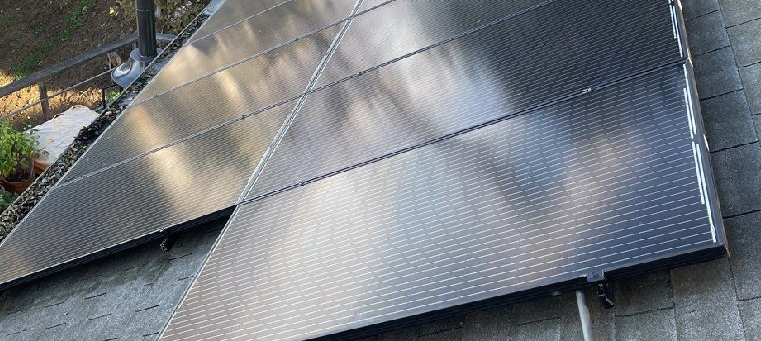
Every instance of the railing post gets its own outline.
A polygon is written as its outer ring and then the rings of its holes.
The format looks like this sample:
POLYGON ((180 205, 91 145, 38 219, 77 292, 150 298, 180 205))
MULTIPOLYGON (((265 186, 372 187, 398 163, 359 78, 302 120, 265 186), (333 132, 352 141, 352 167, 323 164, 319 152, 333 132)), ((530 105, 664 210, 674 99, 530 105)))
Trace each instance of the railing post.
POLYGON ((38 83, 38 87, 40 96, 40 102, 42 109, 43 117, 43 121, 47 121, 50 115, 50 110, 47 92, 47 90, 44 82, 40 82, 42 83, 38 83))
POLYGON ((154 0, 136 0, 136 8, 138 43, 139 55, 149 63, 157 54, 157 49, 155 23, 155 5, 154 0))

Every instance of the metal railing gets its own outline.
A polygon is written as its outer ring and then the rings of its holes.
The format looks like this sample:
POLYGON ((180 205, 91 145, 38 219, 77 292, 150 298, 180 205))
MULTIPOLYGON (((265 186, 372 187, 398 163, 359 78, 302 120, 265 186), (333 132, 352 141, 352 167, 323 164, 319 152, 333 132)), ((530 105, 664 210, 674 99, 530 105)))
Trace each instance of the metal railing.
MULTIPOLYGON (((102 72, 49 95, 48 96, 45 81, 49 78, 102 55, 109 53, 128 46, 136 42, 138 38, 137 34, 133 33, 115 41, 92 49, 79 55, 29 75, 0 88, 0 98, 7 96, 15 92, 32 86, 37 85, 40 95, 40 99, 34 102, 17 109, 4 113, 0 113, 0 119, 13 116, 23 111, 35 106, 40 105, 42 110, 43 120, 50 118, 50 107, 49 100, 66 92, 112 72, 114 68, 102 72)), ((177 36, 166 34, 157 34, 157 41, 164 43, 169 43, 177 36)))

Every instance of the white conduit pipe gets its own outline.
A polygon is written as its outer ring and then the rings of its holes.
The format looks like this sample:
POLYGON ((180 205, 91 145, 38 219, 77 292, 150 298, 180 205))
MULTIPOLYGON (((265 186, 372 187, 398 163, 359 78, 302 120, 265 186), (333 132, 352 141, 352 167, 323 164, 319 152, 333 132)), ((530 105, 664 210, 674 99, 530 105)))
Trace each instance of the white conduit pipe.
POLYGON ((585 341, 592 341, 591 325, 591 321, 588 307, 587 306, 584 292, 581 290, 576 290, 577 305, 582 328, 583 337, 585 341))

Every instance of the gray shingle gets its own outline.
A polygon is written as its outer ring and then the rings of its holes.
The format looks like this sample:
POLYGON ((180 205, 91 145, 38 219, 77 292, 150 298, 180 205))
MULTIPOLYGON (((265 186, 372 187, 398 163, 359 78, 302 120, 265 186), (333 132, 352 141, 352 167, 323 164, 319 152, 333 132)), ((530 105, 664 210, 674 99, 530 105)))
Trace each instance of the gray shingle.
POLYGON ((689 19, 715 11, 719 10, 718 0, 682 0, 683 6, 683 15, 685 19, 689 19))
POLYGON ((155 340, 190 284, 190 279, 178 281, 183 276, 191 278, 196 274, 223 225, 217 222, 181 234, 174 248, 168 253, 161 252, 158 242, 152 242, 27 284, 12 288, 4 293, 0 305, 0 341, 35 340, 103 340, 117 338, 121 340, 155 340), (11 310, 20 308, 22 310, 11 314, 11 310))
POLYGON ((696 84, 700 99, 711 97, 727 93, 731 91, 742 89, 742 85, 737 67, 736 67, 734 55, 731 48, 724 48, 694 57, 694 69, 696 78, 699 80, 696 84))
POLYGON ((535 322, 512 326, 509 340, 514 341, 533 341, 537 340, 550 341, 560 340, 560 319, 558 318, 548 320, 544 320, 539 322, 535 322))
POLYGON ((561 301, 559 296, 547 297, 515 304, 511 312, 510 318, 514 325, 518 325, 545 320, 560 317, 560 303, 561 301))
POLYGON ((735 300, 736 296, 732 282, 728 259, 721 259, 712 262, 685 267, 672 270, 672 279, 675 303, 675 313, 679 340, 743 340, 741 320, 735 300))
POLYGON ((738 305, 744 325, 744 332, 746 341, 761 341, 761 299, 755 299, 751 300, 738 302, 738 305))
POLYGON ((672 291, 670 281, 670 274, 666 271, 660 271, 619 281, 615 284, 616 302, 615 311, 616 315, 631 315, 648 311, 673 307, 672 291))
POLYGON ((511 307, 506 307, 474 312, 467 315, 463 318, 463 341, 499 341, 508 339, 510 328, 510 323, 509 316, 511 307))
POLYGON ((727 29, 727 31, 731 39, 732 44, 737 60, 738 65, 745 66, 761 61, 761 20, 755 20, 727 29))
POLYGON ((749 299, 761 296, 761 248, 758 247, 758 241, 761 240, 761 212, 757 212, 726 219, 724 220, 725 228, 727 233, 730 255, 730 262, 734 279, 738 299, 749 299))
POLYGON ((761 17, 761 1, 755 0, 720 0, 721 8, 725 18, 725 24, 728 26, 734 26, 750 20, 756 19, 761 17))
POLYGON ((758 143, 747 145, 711 153, 711 161, 716 182, 722 212, 724 216, 731 216, 761 209, 761 149, 758 143))
POLYGON ((418 340, 421 341, 457 341, 462 340, 462 332, 463 322, 456 318, 452 318, 421 325, 417 328, 418 340))
POLYGON ((761 63, 757 63, 740 69, 740 73, 742 77, 742 82, 746 88, 745 90, 746 94, 752 114, 761 114, 761 63))
POLYGON ((619 316, 615 318, 616 332, 615 339, 619 341, 639 341, 643 340, 654 341, 670 341, 677 340, 675 320, 673 308, 665 310, 658 310, 640 314, 625 316, 619 316))
POLYGON ((717 150, 732 147, 757 141, 757 136, 753 125, 749 107, 743 91, 738 91, 711 98, 701 101, 701 107, 703 120, 710 149, 717 150))
POLYGON ((722 15, 720 11, 716 11, 711 13, 685 21, 687 29, 689 47, 693 55, 699 55, 725 47, 730 46, 730 40, 724 27, 724 23, 722 15))

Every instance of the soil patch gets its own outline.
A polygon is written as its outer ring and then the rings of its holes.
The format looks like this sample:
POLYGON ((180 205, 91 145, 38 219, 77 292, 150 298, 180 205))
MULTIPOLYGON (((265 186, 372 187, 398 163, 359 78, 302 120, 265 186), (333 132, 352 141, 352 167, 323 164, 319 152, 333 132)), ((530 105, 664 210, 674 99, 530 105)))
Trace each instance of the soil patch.
MULTIPOLYGON (((88 50, 116 40, 135 31, 134 0, 66 0, 48 1, 4 0, 0 10, 0 39, 5 47, 0 50, 0 87, 27 75, 78 55, 88 50)), ((157 0, 157 32, 177 34, 210 0, 177 1, 173 0, 157 0)), ((11 117, 4 117, 8 113, 40 100, 39 91, 36 86, 21 90, 0 99, 0 117, 9 120, 18 128, 42 123, 42 109, 37 105, 11 117)), ((101 89, 114 86, 108 74, 50 100, 51 116, 64 111, 73 105, 80 104, 93 108, 101 104, 101 89)), ((108 58, 104 55, 46 80, 47 94, 52 94, 111 68, 108 58)), ((126 58, 131 47, 117 53, 126 58)), ((109 96, 114 98, 119 88, 111 88, 109 96)))

